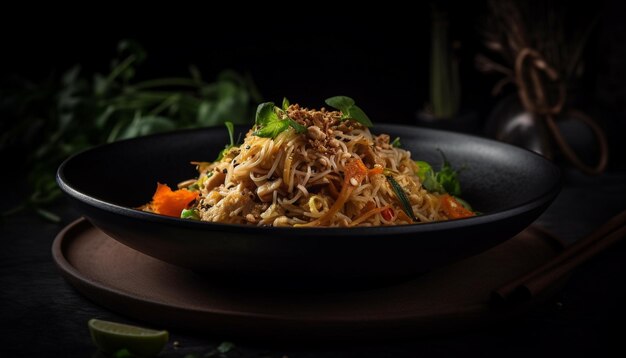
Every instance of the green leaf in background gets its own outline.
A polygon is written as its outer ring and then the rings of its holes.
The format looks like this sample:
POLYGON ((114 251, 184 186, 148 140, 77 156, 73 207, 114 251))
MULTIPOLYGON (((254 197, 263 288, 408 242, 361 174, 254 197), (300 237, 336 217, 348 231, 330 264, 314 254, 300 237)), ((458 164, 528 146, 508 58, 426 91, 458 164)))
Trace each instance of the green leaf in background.
POLYGON ((222 342, 217 348, 217 351, 221 354, 226 354, 235 348, 235 344, 232 343, 232 342, 224 341, 226 342, 222 342))
POLYGON ((22 153, 21 167, 14 169, 28 173, 28 189, 32 194, 19 208, 41 209, 55 200, 60 192, 55 183, 54 174, 62 161, 74 153, 99 144, 172 130, 220 125, 228 121, 238 124, 250 123, 253 116, 253 105, 262 101, 250 77, 228 70, 221 72, 213 82, 206 82, 197 66, 189 66, 189 77, 176 77, 154 78, 136 82, 141 64, 148 58, 143 48, 135 42, 124 40, 118 44, 118 57, 111 61, 111 67, 108 73, 86 73, 77 65, 60 76, 51 76, 47 81, 38 84, 19 79, 0 87, 0 150, 2 157, 12 158, 8 153, 22 153))

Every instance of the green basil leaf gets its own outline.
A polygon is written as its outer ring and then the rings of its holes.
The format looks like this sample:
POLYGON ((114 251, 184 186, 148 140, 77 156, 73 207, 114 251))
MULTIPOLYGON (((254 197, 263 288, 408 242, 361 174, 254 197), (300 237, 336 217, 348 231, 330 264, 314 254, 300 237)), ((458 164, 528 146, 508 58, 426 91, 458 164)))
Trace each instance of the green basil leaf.
POLYGON ((264 126, 253 133, 255 135, 260 137, 269 138, 275 138, 279 134, 285 130, 290 126, 290 120, 276 120, 268 123, 264 126))
POLYGON ((396 137, 391 143, 392 146, 397 148, 401 148, 402 145, 399 137, 396 137))
POLYGON ((369 118, 358 106, 354 105, 349 109, 349 115, 348 113, 349 118, 353 119, 367 127, 371 127, 374 125, 373 124, 369 118))
POLYGON ((344 113, 344 116, 349 111, 350 107, 354 106, 355 103, 353 99, 349 97, 345 96, 335 96, 329 98, 325 100, 325 103, 329 106, 338 109, 344 113))
POLYGON ((282 105, 283 108, 276 108, 273 102, 268 102, 260 104, 257 109, 256 120, 257 130, 252 134, 254 135, 267 138, 275 138, 280 133, 290 127, 293 127, 298 134, 306 133, 307 128, 288 117, 284 119, 279 118, 287 116, 285 111, 289 106, 289 101, 284 97, 282 105))
POLYGON ((289 123, 289 125, 295 129, 297 134, 302 134, 307 132, 307 127, 298 123, 295 121, 291 119, 288 119, 289 123))
POLYGON ((258 105, 256 113, 255 121, 256 125, 263 126, 269 123, 269 122, 279 120, 278 116, 274 109, 276 105, 272 102, 266 102, 258 105))
POLYGON ((342 115, 341 120, 352 119, 368 127, 372 127, 373 125, 371 121, 367 115, 357 106, 352 98, 344 96, 335 96, 325 100, 325 103, 330 106, 341 111, 342 115))

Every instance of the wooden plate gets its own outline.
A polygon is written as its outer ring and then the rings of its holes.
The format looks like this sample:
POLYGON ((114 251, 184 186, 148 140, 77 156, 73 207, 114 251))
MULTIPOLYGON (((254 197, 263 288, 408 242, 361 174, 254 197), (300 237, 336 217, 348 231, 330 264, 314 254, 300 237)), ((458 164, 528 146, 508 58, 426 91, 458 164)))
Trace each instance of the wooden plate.
POLYGON ((494 307, 490 302, 491 290, 549 260, 560 250, 554 240, 536 230, 530 229, 486 252, 435 271, 399 282, 322 287, 293 289, 256 283, 229 282, 219 278, 204 276, 145 255, 122 244, 95 228, 86 219, 79 219, 62 230, 54 241, 52 254, 65 279, 80 292, 95 302, 116 312, 163 327, 259 338, 335 339, 400 336, 453 331, 504 319, 523 312, 553 293, 555 286, 530 303, 509 307, 494 307))

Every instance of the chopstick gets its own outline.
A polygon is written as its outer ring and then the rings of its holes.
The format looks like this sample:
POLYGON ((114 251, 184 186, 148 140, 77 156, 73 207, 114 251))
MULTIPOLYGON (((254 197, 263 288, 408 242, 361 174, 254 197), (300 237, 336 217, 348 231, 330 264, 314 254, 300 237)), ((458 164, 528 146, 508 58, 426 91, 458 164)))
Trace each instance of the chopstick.
POLYGON ((529 273, 510 282, 493 291, 492 299, 497 302, 514 302, 527 301, 536 296, 557 281, 561 279, 573 269, 585 262, 626 236, 626 211, 623 211, 612 218, 588 236, 575 242, 550 261, 529 273))

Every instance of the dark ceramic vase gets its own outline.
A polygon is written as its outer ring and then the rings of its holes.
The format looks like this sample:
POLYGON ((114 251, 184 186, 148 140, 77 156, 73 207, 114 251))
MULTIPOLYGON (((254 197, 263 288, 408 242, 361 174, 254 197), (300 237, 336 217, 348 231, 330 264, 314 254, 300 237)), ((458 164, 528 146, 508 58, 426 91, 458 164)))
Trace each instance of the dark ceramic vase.
MULTIPOLYGON (((485 134, 489 137, 533 151, 549 159, 560 159, 560 153, 544 120, 529 112, 523 107, 517 95, 513 94, 502 99, 495 107, 489 116, 485 125, 485 134)), ((563 137, 579 158, 585 162, 590 163, 596 162, 599 154, 598 147, 598 141, 590 127, 576 117, 574 113, 569 111, 565 111, 556 118, 557 127, 563 137)))

